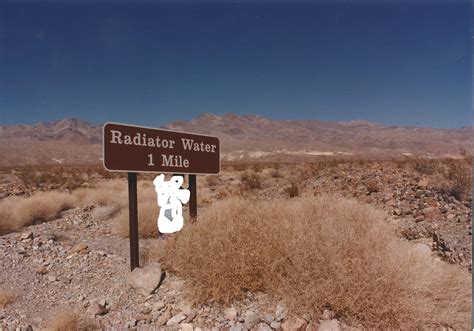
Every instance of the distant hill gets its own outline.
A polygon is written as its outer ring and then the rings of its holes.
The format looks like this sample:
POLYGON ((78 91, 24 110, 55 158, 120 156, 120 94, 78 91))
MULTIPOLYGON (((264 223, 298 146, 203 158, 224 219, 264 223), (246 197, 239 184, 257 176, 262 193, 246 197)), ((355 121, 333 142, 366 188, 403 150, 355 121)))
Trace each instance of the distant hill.
MULTIPOLYGON (((177 121, 161 126, 166 129, 214 135, 219 137, 221 141, 223 160, 240 160, 299 161, 310 160, 317 156, 358 155, 387 157, 413 154, 431 156, 459 156, 461 149, 471 151, 473 147, 473 127, 467 127, 456 129, 442 129, 396 126, 387 126, 366 121, 332 122, 313 120, 275 120, 253 115, 241 116, 234 114, 216 115, 208 113, 203 113, 190 121, 177 121)), ((102 125, 94 124, 74 118, 70 118, 52 122, 29 125, 0 126, 0 166, 6 166, 43 163, 72 163, 99 162, 102 156, 102 125)))
POLYGON ((169 129, 215 135, 221 139, 222 149, 225 154, 224 159, 234 160, 248 158, 281 159, 288 155, 313 157, 317 155, 358 155, 381 156, 399 156, 403 154, 429 155, 438 156, 444 155, 457 156, 462 148, 469 151, 473 149, 473 127, 467 127, 456 129, 444 129, 392 126, 387 126, 366 121, 332 122, 313 120, 275 120, 258 116, 240 116, 233 114, 227 114, 220 116, 208 113, 204 113, 190 121, 177 121, 164 126, 169 129))
POLYGON ((68 118, 52 122, 42 122, 32 125, 0 126, 0 141, 11 139, 24 139, 42 141, 56 141, 79 144, 101 144, 102 140, 102 125, 91 124, 91 123, 75 118, 68 118))
POLYGON ((56 121, 31 125, 0 126, 0 165, 7 166, 35 164, 62 163, 76 163, 99 162, 102 155, 102 125, 94 124, 74 118, 69 118, 56 121))

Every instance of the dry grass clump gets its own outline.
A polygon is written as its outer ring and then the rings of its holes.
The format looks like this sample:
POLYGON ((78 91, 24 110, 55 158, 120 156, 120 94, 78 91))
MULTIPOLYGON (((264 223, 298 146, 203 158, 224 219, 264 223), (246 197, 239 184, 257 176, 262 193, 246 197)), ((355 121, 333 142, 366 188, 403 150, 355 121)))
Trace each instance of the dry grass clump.
POLYGON ((28 188, 33 188, 42 190, 63 189, 72 190, 82 186, 86 183, 90 183, 99 178, 109 179, 123 177, 123 173, 114 173, 105 170, 102 164, 80 164, 76 165, 33 165, 11 168, 6 168, 5 171, 9 171, 17 177, 18 177, 21 183, 28 188))
POLYGON ((209 175, 207 176, 206 177, 206 182, 209 187, 213 187, 218 185, 220 182, 218 176, 214 175, 209 175))
POLYGON ((221 166, 221 167, 224 171, 224 169, 231 171, 235 171, 237 172, 244 171, 250 167, 250 164, 248 163, 241 163, 230 162, 226 163, 222 163, 221 166))
POLYGON ((55 218, 61 211, 70 208, 74 205, 74 199, 68 193, 52 192, 44 192, 27 198, 21 197, 11 197, 0 201, 0 217, 1 221, 0 226, 0 235, 28 225, 34 224, 51 220, 55 218))
POLYGON ((216 195, 216 200, 222 200, 226 198, 232 194, 228 189, 219 189, 216 195))
MULTIPOLYGON (((72 192, 72 196, 78 205, 81 204, 87 205, 88 204, 97 204, 101 205, 118 204, 124 206, 128 203, 128 190, 127 181, 116 179, 106 181, 96 182, 95 187, 87 188, 81 188, 72 192)), ((139 182, 138 187, 139 192, 141 188, 145 183, 139 182)))
POLYGON ((469 199, 471 197, 472 177, 472 160, 468 157, 461 159, 443 159, 439 160, 437 171, 433 175, 434 188, 441 193, 454 197, 459 200, 469 199))
POLYGON ((272 169, 270 172, 270 176, 273 178, 282 178, 283 176, 279 170, 280 169, 272 169))
POLYGON ((366 188, 369 193, 375 193, 379 191, 380 190, 379 185, 377 181, 378 180, 373 179, 371 180, 369 180, 366 185, 366 188))
POLYGON ((5 307, 9 304, 13 302, 15 298, 15 294, 11 291, 2 289, 0 289, 0 308, 4 308, 5 307))
POLYGON ((76 309, 69 307, 71 308, 57 310, 57 311, 53 313, 49 320, 45 323, 41 330, 53 331, 68 331, 72 330, 83 331, 94 329, 96 326, 89 320, 84 318, 77 313, 76 309))
POLYGON ((299 190, 297 184, 295 182, 291 182, 290 186, 286 187, 285 188, 285 193, 291 198, 297 197, 299 194, 299 190))
MULTIPOLYGON (((157 237, 158 234, 157 229, 157 219, 159 212, 159 208, 157 204, 157 196, 154 187, 151 183, 145 182, 146 183, 141 183, 137 189, 138 195, 138 219, 139 237, 144 238, 157 237)), ((129 213, 128 208, 123 208, 113 220, 115 227, 115 232, 122 237, 129 237, 129 213)))
POLYGON ((430 175, 436 172, 439 172, 440 161, 437 159, 430 159, 419 157, 412 157, 414 158, 410 158, 408 162, 410 163, 414 170, 415 170, 421 175, 430 175))
POLYGON ((241 174, 241 180, 243 184, 246 189, 260 189, 262 186, 262 180, 259 174, 254 171, 248 170, 247 170, 241 174))
POLYGON ((101 205, 112 204, 117 204, 121 206, 125 206, 127 202, 127 185, 125 181, 121 180, 113 180, 100 183, 96 188, 83 188, 73 191, 72 193, 55 191, 47 192, 38 192, 37 194, 27 197, 9 197, 0 201, 0 234, 4 234, 21 228, 30 225, 49 221, 54 219, 64 210, 71 208, 89 204, 97 204, 101 205))
POLYGON ((215 203, 204 212, 196 223, 187 225, 174 237, 166 242, 165 249, 159 252, 163 265, 187 280, 193 286, 192 294, 197 302, 209 302, 216 301, 229 304, 234 300, 244 297, 246 291, 263 291, 284 300, 297 313, 312 312, 317 313, 328 307, 338 315, 358 321, 368 328, 395 328, 412 329, 442 324, 464 329, 469 327, 471 296, 470 274, 457 267, 438 262, 417 252, 412 245, 397 238, 394 231, 383 219, 383 215, 372 208, 354 201, 332 196, 320 196, 316 198, 303 198, 265 202, 253 202, 248 200, 230 199, 215 203))
MULTIPOLYGON (((117 233, 124 237, 128 237, 128 207, 128 193, 126 180, 115 180, 103 181, 96 183, 96 187, 77 189, 69 193, 56 191, 46 192, 39 192, 29 197, 9 197, 0 201, 0 235, 19 229, 25 226, 53 220, 64 210, 71 208, 94 204, 116 206, 120 209, 115 218, 117 233)), ((157 237, 156 225, 158 209, 154 187, 151 182, 141 180, 138 184, 139 230, 141 237, 157 237)), ((117 209, 112 209, 115 213, 117 209)))
POLYGON ((44 189, 59 188, 63 188, 71 190, 80 186, 87 180, 87 176, 83 176, 81 173, 73 172, 68 172, 64 167, 58 166, 52 166, 46 170, 30 166, 17 169, 15 174, 26 187, 31 188, 44 189))
POLYGON ((210 190, 208 187, 204 187, 202 184, 200 187, 198 182, 197 191, 198 206, 204 206, 209 204, 212 200, 212 195, 210 190))
POLYGON ((472 181, 472 167, 470 159, 465 159, 458 162, 453 162, 449 164, 445 176, 448 181, 446 186, 444 186, 444 190, 450 195, 454 196, 456 199, 461 200, 464 195, 468 195, 471 193, 472 181))
MULTIPOLYGON (((138 189, 138 220, 139 234, 140 238, 155 238, 158 236, 157 225, 157 220, 159 213, 159 208, 157 204, 157 197, 154 186, 149 182, 140 182, 138 189)), ((128 208, 123 208, 113 220, 115 227, 115 233, 122 237, 129 237, 129 213, 128 208)), ((198 205, 201 206, 208 204, 212 198, 208 188, 201 184, 198 177, 198 186, 197 191, 198 205)), ((220 189, 214 198, 221 199, 230 194, 226 189, 220 189)), ((183 215, 187 212, 184 208, 186 208, 186 204, 183 208, 183 215)))
POLYGON ((462 200, 470 197, 472 181, 472 158, 468 155, 466 155, 462 158, 437 158, 433 159, 420 157, 411 157, 398 160, 393 160, 394 164, 399 168, 412 169, 422 176, 428 176, 433 180, 434 188, 440 192, 454 197, 459 200, 462 200))

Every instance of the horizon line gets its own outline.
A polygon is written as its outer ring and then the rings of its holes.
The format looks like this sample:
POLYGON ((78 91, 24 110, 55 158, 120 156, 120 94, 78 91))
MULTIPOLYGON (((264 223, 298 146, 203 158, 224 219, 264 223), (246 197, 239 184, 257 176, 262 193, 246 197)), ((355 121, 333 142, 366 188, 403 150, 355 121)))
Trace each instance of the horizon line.
MULTIPOLYGON (((253 117, 266 119, 274 121, 289 121, 294 122, 315 121, 325 123, 336 123, 341 125, 359 122, 365 122, 368 124, 380 126, 388 128, 410 128, 431 129, 452 130, 470 128, 474 128, 474 122, 463 126, 453 127, 443 127, 425 126, 421 123, 411 124, 394 125, 381 122, 377 122, 366 119, 358 118, 359 119, 336 120, 323 120, 315 118, 295 119, 283 118, 274 118, 253 113, 239 114, 232 112, 228 112, 220 114, 217 114, 209 112, 201 112, 190 119, 177 119, 160 124, 160 126, 168 125, 180 121, 189 122, 205 115, 210 115, 216 117, 234 116, 242 118, 247 117, 253 117)), ((138 122, 128 123, 117 119, 113 120, 112 119, 99 122, 76 116, 68 116, 44 121, 20 122, 12 124, 0 124, 0 127, 11 127, 24 125, 25 126, 33 126, 41 124, 50 124, 64 120, 78 120, 85 123, 95 125, 103 125, 106 123, 111 121, 118 122, 125 124, 141 125, 138 122)))

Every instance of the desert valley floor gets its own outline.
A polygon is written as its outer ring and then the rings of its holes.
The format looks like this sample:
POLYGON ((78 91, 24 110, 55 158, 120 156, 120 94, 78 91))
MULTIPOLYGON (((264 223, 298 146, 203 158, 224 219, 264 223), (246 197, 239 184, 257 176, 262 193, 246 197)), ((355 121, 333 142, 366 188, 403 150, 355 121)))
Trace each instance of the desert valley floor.
POLYGON ((156 226, 158 210, 151 174, 139 176, 139 212, 141 273, 129 274, 127 186, 124 176, 104 172, 100 166, 91 165, 3 168, 0 173, 0 322, 3 329, 65 329, 123 328, 183 330, 318 330, 404 328, 468 329, 470 324, 471 270, 471 161, 467 159, 430 159, 366 160, 321 158, 312 163, 285 163, 225 164, 218 176, 198 176, 198 219, 190 223, 185 207, 185 226, 181 233, 158 237, 156 226))

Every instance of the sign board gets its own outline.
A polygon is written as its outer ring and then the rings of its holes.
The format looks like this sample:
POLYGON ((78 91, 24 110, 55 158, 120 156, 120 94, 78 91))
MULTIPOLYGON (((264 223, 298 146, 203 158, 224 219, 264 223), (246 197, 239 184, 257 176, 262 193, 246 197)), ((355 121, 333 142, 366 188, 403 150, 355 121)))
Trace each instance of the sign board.
POLYGON ((104 125, 103 132, 103 145, 104 151, 103 158, 104 166, 108 171, 173 173, 190 174, 217 174, 220 170, 220 143, 217 137, 151 128, 109 122, 104 125))
POLYGON ((190 217, 195 220, 197 216, 197 185, 196 174, 217 174, 220 170, 220 144, 217 137, 150 128, 109 122, 103 126, 103 159, 104 167, 110 171, 128 172, 129 216, 130 262, 131 271, 139 266, 138 204, 137 193, 137 173, 145 172, 188 174, 188 187, 190 192, 189 207, 190 217))

